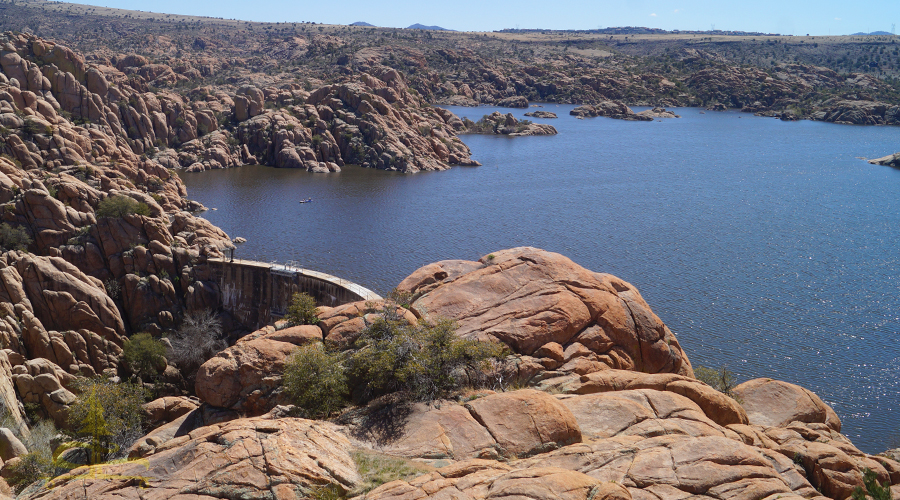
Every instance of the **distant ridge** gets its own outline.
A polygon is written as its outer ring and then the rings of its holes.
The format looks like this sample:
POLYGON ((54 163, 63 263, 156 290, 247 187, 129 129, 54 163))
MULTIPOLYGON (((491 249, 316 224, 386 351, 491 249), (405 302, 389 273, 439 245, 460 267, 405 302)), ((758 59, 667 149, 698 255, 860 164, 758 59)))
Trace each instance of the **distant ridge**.
POLYGON ((870 33, 860 32, 854 33, 850 36, 883 36, 887 35, 889 36, 893 35, 892 33, 884 31, 875 31, 870 33))
POLYGON ((448 31, 452 31, 445 28, 438 26, 428 26, 417 23, 406 28, 409 29, 432 30, 448 31))
POLYGON ((375 27, 375 26, 369 23, 360 21, 359 22, 355 22, 349 25, 352 26, 360 26, 371 27, 375 27))

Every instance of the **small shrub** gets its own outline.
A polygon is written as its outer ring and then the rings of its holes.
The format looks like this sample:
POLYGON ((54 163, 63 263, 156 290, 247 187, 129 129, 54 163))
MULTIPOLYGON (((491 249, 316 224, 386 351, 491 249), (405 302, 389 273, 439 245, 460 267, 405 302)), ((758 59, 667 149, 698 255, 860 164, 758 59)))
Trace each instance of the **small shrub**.
POLYGON ((99 203, 96 213, 98 218, 121 218, 133 214, 145 216, 150 216, 150 211, 148 205, 142 202, 139 202, 127 196, 117 195, 106 198, 99 203))
POLYGON ((155 379, 158 374, 158 368, 165 363, 166 346, 160 341, 154 338, 150 333, 137 333, 124 342, 123 353, 124 359, 128 366, 135 375, 147 379, 155 379))
POLYGON ((710 386, 718 391, 723 393, 730 397, 735 398, 733 391, 734 387, 739 385, 733 373, 724 366, 719 370, 714 369, 703 366, 697 366, 694 370, 696 378, 710 386))
POLYGON ((861 487, 857 486, 851 496, 852 500, 867 500, 870 498, 873 500, 892 500, 892 495, 889 481, 879 485, 877 473, 867 468, 864 471, 863 483, 864 481, 865 490, 861 487))
POLYGON ((302 292, 293 294, 291 304, 288 308, 285 318, 291 325, 313 325, 318 323, 319 319, 316 314, 316 303, 314 298, 305 292, 302 292))
POLYGON ((427 401, 446 396, 463 386, 469 374, 486 370, 490 359, 498 357, 502 354, 502 345, 460 338, 455 335, 456 325, 450 320, 441 320, 431 324, 422 322, 417 325, 410 325, 395 312, 393 307, 386 307, 381 318, 375 320, 361 335, 354 345, 357 349, 349 359, 349 366, 352 377, 362 388, 362 399, 369 399, 393 392, 403 393, 406 399, 427 401))
POLYGON ((295 405, 304 410, 308 417, 316 418, 327 417, 333 412, 345 405, 348 394, 347 378, 341 353, 327 351, 321 342, 298 347, 286 362, 284 372, 284 387, 295 405))
POLYGON ((227 344, 222 337, 222 325, 220 319, 212 311, 206 310, 187 314, 176 332, 169 336, 171 347, 168 358, 179 367, 187 380, 193 380, 199 367, 218 352, 226 348, 227 344))
POLYGON ((26 251, 28 246, 32 243, 32 239, 24 228, 20 226, 12 226, 5 222, 0 225, 0 247, 6 250, 26 251))
POLYGON ((76 430, 76 436, 86 440, 92 452, 92 462, 97 463, 125 457, 128 449, 135 441, 144 435, 142 405, 145 400, 145 392, 140 386, 130 383, 116 383, 104 378, 80 379, 75 388, 80 396, 69 408, 68 422, 71 428, 76 430))
POLYGON ((4 427, 9 427, 22 442, 29 451, 26 455, 22 456, 22 461, 11 471, 12 475, 9 482, 12 487, 19 491, 38 480, 55 477, 70 470, 69 466, 54 458, 53 442, 59 432, 51 420, 42 420, 33 425, 28 437, 23 436, 17 427, 3 424, 4 427))
POLYGON ((107 294, 111 298, 115 300, 120 296, 121 286, 115 278, 109 278, 104 284, 107 294))
POLYGON ((52 457, 44 453, 36 451, 32 451, 20 457, 21 461, 11 470, 11 475, 8 482, 13 489, 18 492, 36 481, 49 479, 54 476, 55 468, 52 457))

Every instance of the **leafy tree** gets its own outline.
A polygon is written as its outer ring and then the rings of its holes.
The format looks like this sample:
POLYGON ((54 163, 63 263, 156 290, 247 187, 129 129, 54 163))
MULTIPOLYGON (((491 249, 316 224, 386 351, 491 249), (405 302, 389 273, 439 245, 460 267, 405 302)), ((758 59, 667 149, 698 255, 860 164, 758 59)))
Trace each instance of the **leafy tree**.
POLYGON ((150 216, 149 206, 145 203, 137 201, 127 196, 119 195, 106 197, 100 202, 96 211, 97 218, 121 218, 131 214, 135 214, 145 216, 150 216))
POLYGON ((142 406, 145 400, 145 392, 140 386, 130 383, 116 383, 104 378, 80 379, 75 388, 81 396, 70 406, 68 419, 70 427, 76 430, 76 436, 87 440, 92 454, 91 460, 97 463, 124 457, 129 447, 144 434, 144 420, 142 406))
POLYGON ((109 442, 110 431, 99 399, 97 395, 97 386, 95 385, 90 388, 90 392, 84 402, 86 408, 84 418, 81 422, 81 431, 90 437, 90 463, 95 464, 100 463, 104 460, 108 453, 107 443, 109 442))
POLYGON ((166 362, 164 356, 166 352, 165 345, 148 333, 137 333, 129 339, 125 341, 123 348, 123 357, 128 366, 134 374, 146 379, 153 379, 157 377, 158 373, 158 367, 166 362))
POLYGON ((318 323, 319 319, 316 314, 316 303, 314 298, 305 292, 301 292, 293 294, 291 304, 288 308, 287 313, 285 317, 291 325, 313 325, 318 323))
POLYGON ((20 226, 12 226, 6 222, 0 225, 0 247, 7 250, 26 251, 28 246, 32 243, 32 239, 24 228, 20 226))
POLYGON ((284 373, 284 387, 295 404, 302 409, 312 418, 325 417, 345 405, 348 394, 347 378, 341 353, 328 351, 321 342, 298 347, 286 362, 284 373))

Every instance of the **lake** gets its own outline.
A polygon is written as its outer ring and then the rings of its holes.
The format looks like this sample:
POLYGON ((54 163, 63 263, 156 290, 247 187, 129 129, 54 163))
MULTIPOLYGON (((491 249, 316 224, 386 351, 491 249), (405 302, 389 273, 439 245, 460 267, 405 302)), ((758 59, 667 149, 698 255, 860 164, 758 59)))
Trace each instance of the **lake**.
MULTIPOLYGON (((676 334, 693 364, 729 368, 742 380, 764 376, 802 384, 831 404, 843 420, 843 430, 862 451, 880 452, 900 437, 900 243, 900 170, 868 164, 858 157, 879 157, 900 150, 900 128, 847 126, 806 121, 787 122, 735 112, 705 112, 694 108, 676 110, 683 118, 649 122, 630 122, 601 118, 578 120, 568 115, 573 106, 548 104, 542 109, 558 113, 559 120, 533 120, 555 125, 558 136, 515 138, 471 135, 462 137, 482 166, 407 175, 348 166, 339 174, 319 174, 257 166, 182 175, 189 197, 217 210, 202 214, 233 237, 247 237, 235 257, 285 261, 339 276, 384 293, 421 265, 444 259, 476 259, 499 249, 527 245, 561 253, 590 270, 612 273, 636 285, 652 308, 676 334)), ((525 110, 447 107, 474 120, 496 109, 523 119, 525 110)))

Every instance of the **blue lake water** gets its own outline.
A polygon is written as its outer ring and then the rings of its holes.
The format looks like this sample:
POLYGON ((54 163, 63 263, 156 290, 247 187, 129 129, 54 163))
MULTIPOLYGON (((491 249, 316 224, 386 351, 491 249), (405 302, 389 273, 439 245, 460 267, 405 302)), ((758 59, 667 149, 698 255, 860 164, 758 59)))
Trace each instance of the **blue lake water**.
MULTIPOLYGON (((726 366, 743 379, 765 376, 801 384, 819 394, 842 417, 845 432, 863 451, 879 452, 900 435, 900 170, 868 164, 857 157, 878 157, 900 150, 900 128, 847 126, 813 122, 783 122, 742 113, 678 109, 683 118, 649 122, 627 122, 603 118, 578 120, 568 115, 571 105, 544 105, 561 118, 535 121, 554 124, 561 134, 549 137, 462 136, 482 167, 408 175, 351 167, 336 175, 253 167, 182 175, 190 197, 217 209, 203 215, 233 236, 247 237, 236 257, 286 261, 340 276, 384 293, 421 265, 444 259, 475 259, 499 249, 527 245, 562 253, 587 268, 616 275, 636 285, 656 313, 676 333, 694 365, 726 366), (309 196, 314 203, 298 204, 309 196)), ((449 107, 452 111, 475 120, 496 109, 523 118, 524 110, 449 107)))

